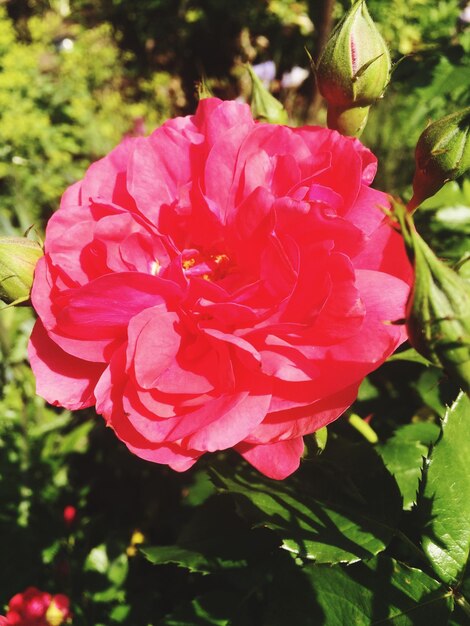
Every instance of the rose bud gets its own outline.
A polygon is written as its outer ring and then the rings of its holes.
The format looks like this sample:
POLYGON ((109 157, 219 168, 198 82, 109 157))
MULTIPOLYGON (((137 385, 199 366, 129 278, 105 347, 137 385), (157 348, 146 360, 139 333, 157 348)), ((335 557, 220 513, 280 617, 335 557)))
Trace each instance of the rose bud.
POLYGON ((246 65, 252 81, 251 110, 254 118, 266 122, 277 124, 286 124, 288 121, 288 115, 282 104, 270 93, 260 78, 249 63, 246 65))
POLYGON ((69 505, 64 508, 63 513, 63 518, 65 523, 68 527, 72 526, 75 520, 77 515, 77 511, 75 507, 71 505, 69 505))
POLYGON ((370 106, 382 95, 390 79, 391 63, 390 55, 386 44, 371 18, 364 0, 359 0, 354 3, 334 30, 319 59, 316 72, 318 88, 328 103, 328 126, 346 135, 359 136, 366 124, 370 106))
POLYGON ((433 363, 444 368, 451 377, 456 380, 463 390, 470 394, 470 285, 457 273, 439 260, 416 231, 411 215, 406 213, 403 206, 397 212, 408 253, 414 263, 415 275, 415 282, 407 304, 407 328, 410 342, 417 351, 433 363))
POLYGON ((461 176, 470 166, 470 106, 463 110, 447 116, 428 125, 419 138, 416 146, 415 155, 416 167, 413 182, 413 196, 408 205, 409 210, 414 210, 427 198, 432 196, 447 182, 461 176))
POLYGON ((33 279, 33 276, 36 263, 43 254, 42 248, 40 244, 26 238, 20 237, 0 237, 0 300, 10 305, 15 305, 28 301, 33 279))

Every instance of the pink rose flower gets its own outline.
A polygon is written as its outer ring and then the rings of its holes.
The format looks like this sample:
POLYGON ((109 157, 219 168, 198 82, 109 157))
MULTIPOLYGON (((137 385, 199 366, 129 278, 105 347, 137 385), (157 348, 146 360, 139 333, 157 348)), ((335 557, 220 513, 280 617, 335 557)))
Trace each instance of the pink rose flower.
POLYGON ((38 262, 31 299, 39 317, 29 345, 30 361, 37 379, 37 392, 51 403, 74 410, 94 406, 129 449, 143 459, 168 465, 179 472, 188 469, 203 453, 233 448, 264 474, 280 480, 298 468, 304 437, 336 419, 350 406, 364 377, 379 366, 405 338, 404 326, 387 323, 403 317, 411 273, 400 238, 387 222, 379 205, 388 205, 386 195, 369 187, 376 170, 376 158, 357 140, 317 127, 292 128, 253 122, 248 105, 205 98, 194 115, 170 120, 146 138, 126 139, 106 157, 90 166, 83 180, 68 189, 47 227, 44 257, 38 262))
POLYGON ((58 594, 53 596, 34 587, 29 587, 24 591, 13 596, 9 603, 6 617, 0 617, 0 625, 17 626, 60 626, 68 621, 71 617, 69 606, 70 605, 68 597, 62 594, 58 594))

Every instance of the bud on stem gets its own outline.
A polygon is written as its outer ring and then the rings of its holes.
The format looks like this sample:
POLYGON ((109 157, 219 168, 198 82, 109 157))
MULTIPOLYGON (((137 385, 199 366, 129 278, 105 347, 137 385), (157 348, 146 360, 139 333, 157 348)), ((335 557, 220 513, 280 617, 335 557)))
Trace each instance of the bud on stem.
POLYGON ((20 237, 0 237, 0 300, 10 305, 17 305, 28 301, 33 280, 34 270, 37 262, 44 253, 40 244, 29 239, 20 237))
POLYGON ((413 182, 413 196, 408 205, 408 210, 413 211, 426 199, 432 196, 447 182, 461 176, 470 166, 470 106, 461 111, 447 116, 431 124, 423 131, 416 145, 415 156, 416 167, 413 182))
POLYGON ((370 106, 360 107, 337 107, 329 104, 327 115, 327 124, 329 128, 336 130, 342 134, 348 136, 354 136, 359 137, 366 126, 370 109, 370 106))
POLYGON ((364 0, 357 0, 351 7, 342 20, 334 30, 322 53, 317 66, 317 81, 320 92, 328 102, 328 126, 337 130, 346 135, 359 136, 365 126, 370 106, 382 95, 390 79, 391 64, 390 55, 386 44, 376 27, 368 11, 364 0))
POLYGON ((470 394, 470 285, 453 270, 440 261, 416 231, 412 218, 404 206, 395 204, 394 209, 400 224, 408 254, 414 265, 415 275, 414 285, 407 304, 407 328, 410 342, 417 351, 436 365, 443 367, 451 377, 455 379, 464 391, 470 394))

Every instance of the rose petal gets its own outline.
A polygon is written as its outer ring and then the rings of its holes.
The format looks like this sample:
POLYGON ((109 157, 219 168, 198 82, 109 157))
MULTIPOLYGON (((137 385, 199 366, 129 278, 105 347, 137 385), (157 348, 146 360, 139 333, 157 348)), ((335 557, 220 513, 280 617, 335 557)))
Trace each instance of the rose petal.
POLYGON ((247 436, 264 418, 270 403, 271 396, 268 394, 258 396, 256 395, 248 395, 244 398, 235 406, 231 409, 218 417, 218 419, 199 429, 192 435, 188 439, 188 445, 194 449, 211 452, 232 447, 247 436))
POLYGON ((33 330, 28 349, 29 360, 36 378, 36 392, 43 397, 51 404, 57 406, 62 406, 71 410, 76 410, 92 406, 95 402, 94 389, 104 369, 104 365, 100 363, 93 363, 76 358, 68 354, 49 338, 40 320, 38 320, 33 330))
POLYGON ((266 445, 252 445, 244 443, 238 444, 235 448, 248 462, 261 472, 270 478, 281 480, 285 478, 297 470, 300 464, 300 458, 304 449, 303 437, 296 438, 266 445))
POLYGON ((128 367, 132 363, 137 383, 146 390, 158 386, 159 379, 171 365, 177 354, 181 343, 181 338, 176 329, 179 319, 177 314, 166 310, 163 306, 145 309, 131 320, 128 327, 128 342, 127 355, 128 367))

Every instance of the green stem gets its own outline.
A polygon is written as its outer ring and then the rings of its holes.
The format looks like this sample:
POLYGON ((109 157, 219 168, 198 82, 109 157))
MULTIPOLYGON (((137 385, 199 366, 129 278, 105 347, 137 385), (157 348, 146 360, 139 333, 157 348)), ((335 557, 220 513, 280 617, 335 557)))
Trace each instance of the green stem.
POLYGON ((470 617, 470 604, 463 595, 459 595, 457 596, 456 597, 456 601, 462 609, 467 616, 468 617, 470 617))

